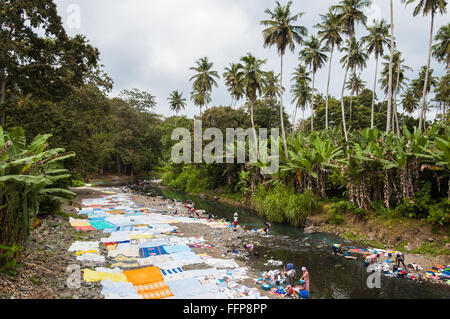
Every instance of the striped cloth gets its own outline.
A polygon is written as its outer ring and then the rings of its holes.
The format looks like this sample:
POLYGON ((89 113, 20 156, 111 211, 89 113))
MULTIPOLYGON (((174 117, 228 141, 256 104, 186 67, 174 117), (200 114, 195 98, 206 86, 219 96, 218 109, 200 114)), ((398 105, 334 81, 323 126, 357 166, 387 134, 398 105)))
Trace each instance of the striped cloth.
POLYGON ((165 270, 161 270, 161 271, 163 275, 163 276, 172 275, 170 274, 175 274, 183 272, 183 270, 179 267, 177 268, 169 269, 165 270))

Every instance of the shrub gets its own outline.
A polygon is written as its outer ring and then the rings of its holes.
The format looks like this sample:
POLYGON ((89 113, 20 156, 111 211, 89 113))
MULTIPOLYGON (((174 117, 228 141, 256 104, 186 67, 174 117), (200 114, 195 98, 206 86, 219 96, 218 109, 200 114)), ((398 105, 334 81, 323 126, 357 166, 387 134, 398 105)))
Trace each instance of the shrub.
POLYGON ((432 224, 440 224, 442 227, 450 222, 450 201, 447 199, 443 199, 440 203, 433 205, 430 206, 429 210, 429 214, 427 218, 427 221, 432 224))

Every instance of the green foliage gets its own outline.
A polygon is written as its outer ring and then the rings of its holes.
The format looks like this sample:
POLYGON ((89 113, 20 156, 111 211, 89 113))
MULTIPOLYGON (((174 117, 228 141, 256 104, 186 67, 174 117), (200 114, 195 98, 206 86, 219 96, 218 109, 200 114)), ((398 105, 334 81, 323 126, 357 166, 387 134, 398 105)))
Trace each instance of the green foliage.
POLYGON ((429 214, 427 218, 427 221, 432 224, 438 224, 442 226, 450 223, 450 201, 447 199, 442 199, 439 203, 432 205, 430 205, 429 210, 429 214))
POLYGON ((308 191, 302 194, 297 193, 294 188, 288 188, 281 183, 277 183, 271 187, 266 187, 260 184, 252 198, 252 201, 260 214, 270 221, 279 223, 286 222, 296 227, 302 227, 305 225, 307 217, 315 210, 318 208, 318 200, 312 192, 308 191))
POLYGON ((48 149, 47 141, 52 135, 38 135, 28 145, 22 128, 15 128, 5 133, 0 126, 0 224, 2 228, 0 235, 0 265, 8 265, 13 262, 18 253, 17 247, 23 243, 29 235, 31 221, 35 218, 42 208, 49 209, 50 212, 58 208, 59 202, 75 195, 66 188, 70 175, 67 170, 62 168, 58 162, 74 156, 74 153, 64 153, 64 149, 48 149))

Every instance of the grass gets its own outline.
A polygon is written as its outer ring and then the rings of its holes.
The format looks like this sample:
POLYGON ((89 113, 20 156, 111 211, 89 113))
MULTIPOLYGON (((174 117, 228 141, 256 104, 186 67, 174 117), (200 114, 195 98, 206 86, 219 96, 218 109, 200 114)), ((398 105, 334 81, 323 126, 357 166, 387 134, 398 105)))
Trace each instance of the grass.
POLYGON ((42 284, 41 279, 37 276, 36 275, 32 277, 31 276, 30 281, 36 286, 40 286, 42 284))
POLYGON ((387 247, 386 244, 380 241, 372 239, 369 239, 367 235, 362 235, 356 234, 350 231, 348 231, 343 234, 342 233, 342 237, 350 241, 371 247, 380 249, 384 249, 387 247))

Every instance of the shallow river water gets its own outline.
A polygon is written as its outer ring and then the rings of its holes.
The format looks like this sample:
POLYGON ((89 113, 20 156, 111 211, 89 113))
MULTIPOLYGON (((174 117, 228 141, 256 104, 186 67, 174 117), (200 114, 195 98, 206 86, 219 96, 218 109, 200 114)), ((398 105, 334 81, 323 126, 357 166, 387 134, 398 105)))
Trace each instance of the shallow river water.
MULTIPOLYGON (((381 274, 381 288, 369 288, 367 284, 369 273, 361 260, 349 260, 333 255, 331 248, 331 244, 344 242, 347 246, 353 244, 331 234, 323 233, 306 234, 300 229, 285 225, 272 223, 271 235, 273 240, 269 247, 259 247, 259 257, 251 257, 250 266, 261 273, 269 269, 277 269, 264 266, 269 258, 282 261, 283 265, 287 263, 293 263, 299 275, 302 266, 306 266, 310 274, 311 298, 320 298, 370 299, 377 298, 419 298, 450 299, 450 287, 436 285, 428 283, 418 283, 405 279, 388 277, 381 274)), ((234 212, 239 212, 239 224, 246 229, 262 228, 265 221, 254 212, 223 204, 216 201, 205 200, 198 197, 180 193, 164 188, 154 188, 150 190, 146 189, 148 195, 160 195, 183 202, 190 200, 196 203, 196 208, 205 210, 220 218, 226 218, 232 221, 234 212)))

